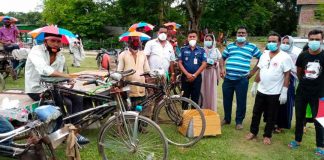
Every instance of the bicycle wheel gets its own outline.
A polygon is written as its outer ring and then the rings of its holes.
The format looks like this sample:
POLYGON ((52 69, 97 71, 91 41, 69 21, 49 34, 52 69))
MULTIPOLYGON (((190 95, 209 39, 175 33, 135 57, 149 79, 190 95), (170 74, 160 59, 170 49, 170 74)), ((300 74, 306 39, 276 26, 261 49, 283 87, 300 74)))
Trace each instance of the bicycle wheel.
POLYGON ((109 119, 105 125, 101 128, 100 135, 98 141, 98 147, 99 153, 103 160, 113 159, 116 160, 140 160, 147 159, 151 160, 156 159, 167 159, 168 151, 168 144, 165 138, 164 134, 158 125, 151 120, 147 118, 142 116, 128 115, 124 115, 125 120, 122 115, 118 116, 119 117, 114 116, 109 119), (126 121, 123 124, 123 119, 126 121))
POLYGON ((189 99, 185 97, 177 97, 173 96, 168 99, 164 99, 154 110, 153 120, 161 127, 165 134, 169 143, 179 146, 188 147, 193 145, 199 141, 203 136, 205 131, 206 125, 206 123, 204 115, 202 111, 198 105, 196 103, 189 99), (198 136, 194 137, 190 137, 182 135, 178 130, 178 126, 179 127, 184 123, 183 114, 185 110, 182 109, 182 105, 186 105, 188 106, 188 110, 194 110, 198 112, 198 115, 201 120, 202 121, 196 121, 199 122, 194 124, 197 126, 201 126, 201 130, 198 132, 198 136))

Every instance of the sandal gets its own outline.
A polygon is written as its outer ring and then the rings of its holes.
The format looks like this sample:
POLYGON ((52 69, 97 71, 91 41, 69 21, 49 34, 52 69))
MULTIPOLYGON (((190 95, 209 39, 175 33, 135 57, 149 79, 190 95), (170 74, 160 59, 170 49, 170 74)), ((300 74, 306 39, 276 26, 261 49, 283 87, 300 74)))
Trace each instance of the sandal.
POLYGON ((318 146, 315 150, 315 154, 319 156, 324 157, 324 149, 322 149, 319 147, 318 146))
POLYGON ((300 145, 300 143, 299 145, 297 141, 291 141, 288 145, 289 148, 293 149, 297 149, 300 145))
POLYGON ((264 137, 263 142, 263 144, 267 145, 271 145, 271 138, 267 137, 264 137))
POLYGON ((251 140, 257 138, 255 137, 257 136, 252 133, 248 133, 245 138, 247 139, 245 140, 251 140))

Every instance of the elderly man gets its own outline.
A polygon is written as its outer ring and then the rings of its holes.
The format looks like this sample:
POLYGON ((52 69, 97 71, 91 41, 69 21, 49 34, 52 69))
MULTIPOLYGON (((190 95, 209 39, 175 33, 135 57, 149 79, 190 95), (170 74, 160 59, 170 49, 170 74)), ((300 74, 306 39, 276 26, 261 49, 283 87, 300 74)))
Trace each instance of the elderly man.
MULTIPOLYGON (((63 73, 64 63, 65 65, 65 59, 64 55, 60 53, 60 48, 62 47, 61 36, 56 34, 45 33, 45 37, 44 44, 34 46, 30 52, 27 58, 25 69, 25 92, 29 96, 34 100, 37 101, 40 99, 40 94, 47 89, 40 85, 40 81, 41 75, 47 76, 60 77, 70 78, 70 75, 63 73)), ((63 100, 67 107, 69 115, 83 110, 83 98, 79 96, 71 94, 72 95, 65 95, 63 100)), ((82 136, 78 134, 78 142, 81 144, 89 143, 89 140, 82 136)), ((71 119, 71 124, 77 121, 79 117, 74 117, 76 118, 71 119)), ((54 95, 54 99, 60 99, 59 95, 54 95)), ((73 80, 70 81, 73 83, 73 80)))
POLYGON ((167 40, 167 28, 161 26, 158 32, 158 38, 156 39, 151 40, 147 42, 144 49, 144 53, 148 56, 148 60, 150 67, 151 70, 158 69, 162 69, 167 72, 170 71, 171 73, 171 81, 175 81, 174 65, 174 61, 176 60, 173 47, 167 40))
MULTIPOLYGON (((12 24, 11 20, 8 18, 4 18, 3 21, 4 25, 0 30, 0 43, 2 43, 6 52, 11 52, 15 49, 19 49, 17 42, 19 42, 19 31, 16 26, 12 24)), ((18 66, 19 62, 18 60, 14 60, 13 58, 12 63, 12 67, 15 68, 18 66)), ((16 77, 13 78, 16 79, 16 77)))
MULTIPOLYGON (((126 79, 130 81, 145 82, 145 77, 141 76, 139 76, 145 72, 151 71, 150 70, 147 58, 143 51, 140 50, 141 44, 140 46, 140 41, 139 37, 130 37, 128 43, 129 49, 124 51, 120 54, 118 58, 119 60, 118 62, 117 71, 124 71, 132 69, 136 70, 136 73, 130 76, 126 77, 126 79)), ((138 101, 142 101, 144 99, 145 95, 145 89, 144 87, 134 86, 131 85, 130 91, 129 95, 133 104, 135 105, 138 101)), ((150 117, 151 111, 151 106, 147 106, 143 111, 143 115, 150 117)))

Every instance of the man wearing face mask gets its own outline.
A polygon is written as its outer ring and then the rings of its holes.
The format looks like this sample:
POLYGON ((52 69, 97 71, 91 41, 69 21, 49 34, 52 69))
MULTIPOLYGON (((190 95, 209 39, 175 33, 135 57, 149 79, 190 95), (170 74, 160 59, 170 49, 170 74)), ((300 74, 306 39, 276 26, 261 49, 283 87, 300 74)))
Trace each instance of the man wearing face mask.
MULTIPOLYGON (((62 45, 61 40, 63 36, 56 34, 45 33, 44 37, 44 43, 40 45, 37 45, 33 47, 28 55, 25 67, 25 93, 31 98, 36 101, 40 101, 40 95, 45 89, 40 83, 41 76, 48 76, 59 77, 70 78, 70 75, 63 73, 64 63, 65 65, 65 59, 64 55, 60 53, 62 45)), ((83 109, 83 97, 71 94, 72 95, 65 95, 63 100, 68 110, 68 113, 71 114, 82 111, 83 109)), ((77 140, 79 144, 83 144, 90 143, 88 139, 80 135, 77 135, 77 140)), ((79 117, 74 117, 76 118, 71 119, 71 124, 77 121, 79 117)), ((54 99, 60 99, 59 95, 54 95, 54 99)), ((75 81, 71 78, 70 82, 71 86, 75 81)), ((64 103, 58 100, 56 101, 64 103)), ((58 105, 63 105, 62 103, 58 105)))
MULTIPOLYGON (((0 30, 0 43, 2 43, 5 51, 10 53, 11 52, 15 49, 19 49, 17 42, 19 42, 19 31, 15 25, 12 25, 11 20, 8 18, 4 18, 3 21, 4 25, 0 30)), ((12 62, 12 67, 14 68, 18 66, 19 62, 18 60, 13 59, 12 62)), ((13 78, 16 79, 16 77, 13 78)))
POLYGON ((162 69, 165 71, 170 73, 172 82, 175 81, 174 65, 174 61, 176 60, 174 52, 173 47, 167 39, 167 28, 163 27, 160 27, 158 33, 158 38, 156 39, 151 40, 147 42, 144 49, 144 53, 147 55, 150 67, 151 70, 158 69, 162 69))
MULTIPOLYGON (((129 39, 128 43, 129 49, 124 51, 119 55, 118 60, 119 58, 117 69, 117 71, 124 71, 132 69, 136 70, 136 73, 132 75, 125 77, 127 81, 145 82, 145 77, 141 76, 139 76, 145 72, 151 71, 150 70, 147 58, 143 51, 139 50, 140 46, 140 41, 139 37, 129 37, 129 39)), ((129 95, 133 104, 132 106, 135 106, 137 102, 138 102, 142 101, 145 97, 146 93, 145 92, 145 88, 143 87, 135 86, 131 85, 130 87, 130 91, 129 95)), ((144 108, 143 112, 140 112, 145 116, 150 117, 152 112, 151 113, 152 107, 148 106, 144 108)))
MULTIPOLYGON (((183 96, 189 98, 191 98, 194 102, 198 104, 201 88, 202 79, 201 72, 205 69, 207 65, 206 60, 207 57, 204 48, 201 47, 197 45, 197 42, 198 36, 196 31, 189 31, 188 36, 189 45, 181 48, 181 54, 179 58, 179 67, 182 72, 183 73, 181 78, 182 90, 184 91, 183 96)), ((182 105, 183 109, 187 109, 186 103, 182 105)))
MULTIPOLYGON (((305 120, 306 108, 308 103, 311 108, 313 118, 316 117, 319 106, 319 99, 324 97, 324 75, 323 71, 324 65, 324 52, 320 45, 323 44, 323 31, 319 30, 311 30, 308 35, 308 45, 309 49, 301 53, 298 57, 296 62, 297 70, 297 75, 299 82, 296 93, 295 109, 296 117, 296 121, 295 140, 289 143, 289 148, 298 148, 301 144, 302 139, 303 135, 303 129, 305 120)), ((324 154, 324 129, 318 121, 314 120, 315 127, 316 133, 316 147, 315 153, 323 158, 324 154)))
POLYGON ((259 126, 261 117, 264 112, 267 113, 265 118, 267 119, 264 131, 263 138, 264 136, 263 143, 270 146, 271 142, 272 133, 276 121, 279 108, 281 104, 285 104, 287 100, 287 93, 289 82, 290 75, 290 71, 293 67, 293 63, 290 57, 284 52, 280 50, 280 46, 281 38, 277 33, 271 33, 268 37, 268 42, 267 47, 269 50, 264 51, 257 66, 260 70, 255 79, 254 84, 252 88, 252 96, 256 95, 251 125, 250 128, 250 133, 246 137, 247 140, 251 140, 255 138, 259 131, 259 126))
POLYGON ((244 27, 239 27, 237 31, 237 38, 235 42, 229 44, 225 49, 222 54, 222 58, 220 61, 220 76, 225 79, 222 86, 223 96, 223 100, 224 112, 225 116, 223 122, 222 120, 222 125, 226 125, 231 123, 232 107, 233 97, 235 92, 237 103, 236 120, 236 129, 239 130, 244 129, 242 124, 245 117, 246 111, 246 105, 248 86, 249 82, 249 78, 253 76, 257 70, 256 66, 250 71, 251 60, 254 56, 259 60, 261 53, 255 44, 246 41, 247 33, 247 29, 244 27), (226 60, 226 65, 224 64, 226 60))

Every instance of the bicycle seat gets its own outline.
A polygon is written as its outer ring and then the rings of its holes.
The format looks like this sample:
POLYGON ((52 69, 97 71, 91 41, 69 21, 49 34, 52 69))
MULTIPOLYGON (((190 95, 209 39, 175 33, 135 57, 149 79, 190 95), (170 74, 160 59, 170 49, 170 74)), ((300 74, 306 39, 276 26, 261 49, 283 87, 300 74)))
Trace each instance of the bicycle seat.
POLYGON ((40 82, 41 80, 41 82, 50 83, 55 83, 68 82, 69 80, 69 78, 57 77, 45 76, 41 76, 40 82))

